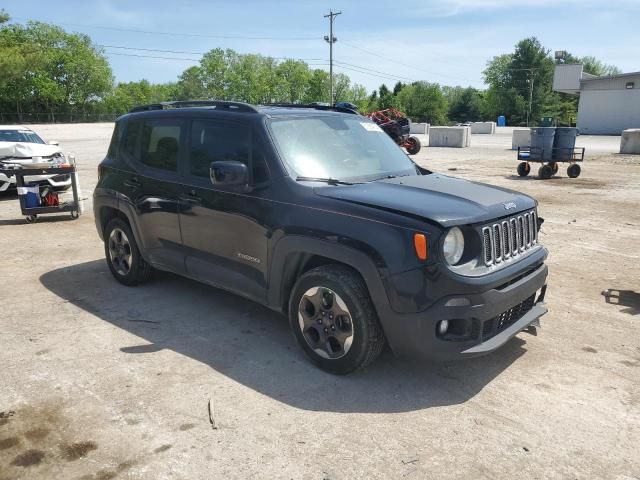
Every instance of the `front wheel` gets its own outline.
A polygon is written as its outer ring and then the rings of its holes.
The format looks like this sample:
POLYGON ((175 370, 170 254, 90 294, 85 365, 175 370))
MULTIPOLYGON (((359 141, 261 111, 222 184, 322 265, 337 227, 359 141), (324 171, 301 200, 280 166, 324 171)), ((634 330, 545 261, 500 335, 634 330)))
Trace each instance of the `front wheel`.
POLYGON ((529 163, 525 162, 521 162, 518 166, 517 169, 518 175, 522 177, 529 175, 531 168, 529 163))
POLYGON ((151 274, 151 267, 142 257, 130 227, 127 222, 119 218, 114 218, 108 224, 105 230, 105 255, 110 270, 116 280, 125 285, 132 286, 142 283, 148 280, 151 274))
POLYGON ((405 147, 407 151, 410 155, 414 155, 418 153, 419 152, 421 148, 421 144, 418 138, 412 136, 407 139, 405 143, 405 147))
POLYGON ((374 361, 383 349, 385 338, 367 289, 361 277, 350 268, 338 265, 329 265, 316 268, 302 275, 295 284, 289 302, 289 319, 292 330, 300 346, 314 363, 323 370, 335 374, 347 374, 365 367, 374 361))
POLYGON ((540 179, 549 179, 551 178, 553 174, 553 170, 551 166, 547 164, 545 164, 540 167, 538 171, 538 175, 540 179))

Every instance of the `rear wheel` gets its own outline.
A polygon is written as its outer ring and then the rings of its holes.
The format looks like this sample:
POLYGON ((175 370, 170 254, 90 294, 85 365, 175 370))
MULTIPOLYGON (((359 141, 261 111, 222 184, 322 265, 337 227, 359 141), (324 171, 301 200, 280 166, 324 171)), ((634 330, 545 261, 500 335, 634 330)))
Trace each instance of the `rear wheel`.
POLYGON ((567 169, 567 175, 571 178, 576 178, 580 175, 581 171, 581 167, 577 164, 571 164, 567 169))
POLYGON ((531 168, 528 162, 521 162, 518 166, 517 171, 519 176, 523 177, 528 175, 530 172, 531 168))
POLYGON ((289 315, 290 325, 298 343, 312 361, 323 370, 336 374, 346 374, 365 367, 375 360, 382 350, 385 342, 385 338, 367 289, 361 277, 348 267, 335 265, 317 267, 301 276, 294 287, 289 302, 289 315))
POLYGON ((418 153, 419 152, 421 148, 421 144, 418 138, 411 136, 405 142, 405 147, 407 151, 410 155, 414 155, 418 153))
POLYGON ((136 285, 144 282, 148 280, 151 274, 151 267, 142 257, 130 227, 127 222, 119 218, 114 218, 108 224, 105 230, 105 256, 111 272, 116 279, 121 283, 128 286, 136 285))
POLYGON ((539 168, 538 173, 539 178, 542 179, 550 179, 553 174, 553 170, 551 166, 547 164, 548 165, 543 165, 539 168))
POLYGON ((549 164, 551 166, 553 174, 554 176, 558 171, 558 169, 559 167, 557 162, 553 162, 549 164))

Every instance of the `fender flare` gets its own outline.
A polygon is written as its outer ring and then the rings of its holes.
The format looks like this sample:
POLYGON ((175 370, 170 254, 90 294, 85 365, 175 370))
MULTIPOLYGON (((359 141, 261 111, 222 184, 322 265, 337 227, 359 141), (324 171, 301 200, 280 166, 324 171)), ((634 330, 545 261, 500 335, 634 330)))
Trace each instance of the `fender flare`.
POLYGON ((317 255, 331 259, 351 267, 361 275, 368 289, 372 301, 383 326, 390 310, 389 301, 379 270, 372 259, 362 251, 343 245, 316 238, 312 238, 296 235, 288 235, 279 240, 274 247, 269 272, 269 289, 267 295, 268 304, 274 309, 282 310, 282 305, 288 301, 289 293, 286 289, 286 282, 292 270, 294 274, 298 272, 300 255, 317 255))

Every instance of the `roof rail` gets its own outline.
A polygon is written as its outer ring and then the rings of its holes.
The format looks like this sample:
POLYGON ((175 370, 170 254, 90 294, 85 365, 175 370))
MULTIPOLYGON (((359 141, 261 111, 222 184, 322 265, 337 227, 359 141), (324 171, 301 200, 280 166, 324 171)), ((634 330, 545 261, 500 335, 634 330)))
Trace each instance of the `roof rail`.
POLYGON ((264 104, 261 106, 270 107, 295 108, 300 108, 313 109, 325 111, 334 111, 343 113, 347 113, 359 115, 359 113, 357 110, 338 105, 331 105, 327 103, 314 102, 307 104, 285 103, 272 103, 264 104))
POLYGON ((214 100, 188 100, 186 101, 175 101, 161 102, 153 104, 143 105, 137 106, 131 109, 128 113, 157 110, 161 110, 177 108, 200 107, 214 107, 217 109, 223 109, 232 111, 252 113, 258 113, 258 110, 254 106, 247 103, 230 101, 214 100))

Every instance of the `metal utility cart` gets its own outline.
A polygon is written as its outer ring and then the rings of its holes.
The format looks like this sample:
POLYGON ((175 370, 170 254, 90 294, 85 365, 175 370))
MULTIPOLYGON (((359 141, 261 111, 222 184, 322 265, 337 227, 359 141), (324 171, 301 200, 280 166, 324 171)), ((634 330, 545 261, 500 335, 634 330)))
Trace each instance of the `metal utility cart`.
POLYGON ((47 168, 29 168, 7 169, 0 169, 0 172, 7 174, 9 176, 15 175, 19 195, 18 196, 22 213, 28 223, 36 223, 38 215, 47 214, 56 214, 69 212, 72 219, 77 219, 80 213, 80 209, 78 187, 76 175, 76 165, 62 166, 47 168), (26 196, 19 193, 23 188, 28 186, 25 177, 32 176, 39 176, 41 175, 70 175, 73 196, 73 200, 62 203, 56 206, 43 206, 29 207, 26 203, 26 196))
POLYGON ((551 148, 552 154, 545 157, 545 149, 537 147, 518 147, 517 160, 521 162, 517 168, 518 175, 523 176, 529 175, 531 168, 530 163, 539 163, 541 164, 538 170, 538 176, 542 179, 549 179, 559 171, 558 163, 569 163, 567 170, 567 175, 571 178, 577 178, 581 172, 581 168, 578 162, 582 162, 584 159, 585 148, 551 148))

